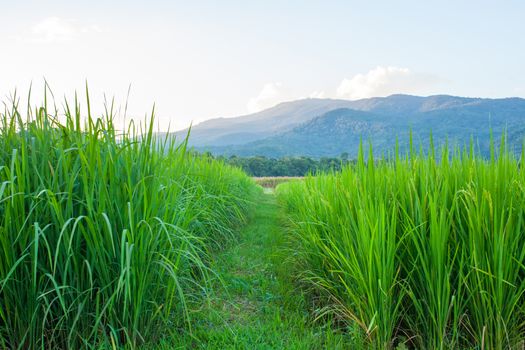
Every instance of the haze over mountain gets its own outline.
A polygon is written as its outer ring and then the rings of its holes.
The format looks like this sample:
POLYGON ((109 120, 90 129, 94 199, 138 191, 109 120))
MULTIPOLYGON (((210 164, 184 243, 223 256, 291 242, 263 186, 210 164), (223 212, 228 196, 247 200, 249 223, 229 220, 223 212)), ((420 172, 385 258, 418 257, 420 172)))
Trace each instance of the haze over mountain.
MULTIPOLYGON (((525 99, 517 98, 492 99, 478 98, 468 98, 444 95, 424 97, 407 95, 393 95, 386 97, 357 100, 307 99, 283 103, 258 113, 234 118, 220 118, 207 121, 193 127, 190 135, 189 144, 202 151, 210 151, 215 154, 247 156, 263 155, 268 157, 299 156, 303 155, 312 157, 335 156, 345 152, 355 156, 361 139, 372 142, 375 152, 388 152, 394 149, 397 139, 402 149, 409 144, 409 132, 412 131, 415 143, 428 146, 430 134, 434 137, 435 144, 449 143, 463 145, 468 144, 472 138, 482 153, 487 153, 490 139, 490 130, 498 139, 506 129, 509 143, 514 150, 519 151, 525 134, 525 99)), ((185 135, 185 131, 176 133, 178 137, 185 135)))
MULTIPOLYGON (((329 99, 305 99, 294 101, 281 103, 271 108, 253 114, 231 118, 218 118, 205 121, 192 127, 190 140, 190 144, 197 147, 208 146, 216 146, 237 145, 261 139, 281 133, 334 109, 341 108, 351 108, 353 101, 329 99)), ((187 129, 176 133, 179 136, 186 136, 187 129)))

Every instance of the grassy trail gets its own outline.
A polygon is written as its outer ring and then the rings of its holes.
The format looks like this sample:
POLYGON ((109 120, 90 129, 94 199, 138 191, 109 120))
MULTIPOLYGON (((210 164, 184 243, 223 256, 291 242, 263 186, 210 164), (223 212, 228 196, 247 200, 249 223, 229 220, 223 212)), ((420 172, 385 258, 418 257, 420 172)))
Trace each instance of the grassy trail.
POLYGON ((281 219, 275 196, 270 193, 264 193, 257 198, 254 215, 247 226, 241 231, 238 243, 217 255, 212 268, 218 272, 218 277, 224 282, 224 288, 219 286, 208 306, 194 318, 194 338, 181 339, 183 344, 171 344, 170 349, 176 345, 180 348, 223 349, 333 349, 343 348, 343 337, 333 332, 329 326, 312 325, 311 318, 306 308, 304 298, 295 290, 289 275, 282 264, 283 258, 281 248, 284 243, 284 232, 281 226, 281 219))

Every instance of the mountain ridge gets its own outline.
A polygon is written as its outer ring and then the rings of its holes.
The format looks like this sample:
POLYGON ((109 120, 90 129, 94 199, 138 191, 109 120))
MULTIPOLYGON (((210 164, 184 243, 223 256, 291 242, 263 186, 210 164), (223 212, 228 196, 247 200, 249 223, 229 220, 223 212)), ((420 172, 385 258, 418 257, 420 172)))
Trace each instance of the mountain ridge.
POLYGON ((272 157, 309 155, 313 157, 336 156, 345 151, 354 156, 360 139, 369 139, 378 151, 386 152, 394 148, 396 138, 402 144, 406 143, 410 129, 423 145, 428 140, 431 131, 438 144, 448 140, 453 140, 461 144, 473 137, 478 141, 481 154, 487 152, 487 142, 491 129, 496 136, 508 130, 510 144, 517 149, 521 149, 521 142, 525 136, 525 99, 514 97, 496 99, 465 97, 446 95, 418 96, 397 94, 389 96, 350 101, 325 99, 309 99, 286 102, 264 111, 252 115, 237 117, 234 123, 224 122, 231 118, 216 119, 210 124, 193 128, 190 137, 190 145, 201 151, 209 151, 215 154, 249 156, 262 155, 272 157), (219 127, 207 127, 219 123, 219 127))

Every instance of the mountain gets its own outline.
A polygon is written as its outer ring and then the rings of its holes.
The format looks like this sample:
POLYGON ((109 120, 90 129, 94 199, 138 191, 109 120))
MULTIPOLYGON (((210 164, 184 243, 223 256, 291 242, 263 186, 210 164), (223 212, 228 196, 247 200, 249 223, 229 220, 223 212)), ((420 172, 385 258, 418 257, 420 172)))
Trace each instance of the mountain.
POLYGON ((444 95, 424 97, 405 95, 394 95, 383 98, 373 98, 354 101, 315 99, 302 100, 284 103, 265 111, 249 116, 235 118, 235 123, 226 118, 210 121, 204 129, 196 125, 189 140, 197 149, 210 151, 216 154, 247 156, 260 155, 271 157, 294 156, 309 156, 313 157, 334 156, 346 152, 355 157, 360 141, 372 141, 375 154, 393 151, 397 140, 402 149, 407 147, 411 131, 416 145, 428 146, 431 133, 435 144, 441 144, 447 141, 451 144, 466 145, 473 139, 479 151, 487 155, 489 151, 490 130, 498 139, 506 130, 510 147, 519 152, 525 135, 525 99, 517 98, 494 99, 468 98, 444 95), (249 137, 235 137, 242 134, 250 133, 249 137), (242 131, 235 126, 242 125, 242 131), (199 136, 206 135, 206 139, 199 136))
MULTIPOLYGON (((189 141, 190 145, 198 147, 207 146, 214 146, 237 145, 261 139, 292 129, 292 128, 334 109, 348 107, 352 107, 352 101, 329 99, 306 99, 302 100, 281 103, 276 106, 254 114, 231 118, 218 118, 205 121, 192 127, 189 141)), ((177 138, 186 137, 187 129, 176 133, 177 138)))

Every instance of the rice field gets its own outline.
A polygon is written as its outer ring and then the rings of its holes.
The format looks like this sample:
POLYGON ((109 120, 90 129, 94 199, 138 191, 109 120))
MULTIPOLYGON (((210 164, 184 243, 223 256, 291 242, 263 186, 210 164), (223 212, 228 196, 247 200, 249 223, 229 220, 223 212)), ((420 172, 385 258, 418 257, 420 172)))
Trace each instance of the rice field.
POLYGON ((209 251, 223 246, 235 236, 235 229, 244 222, 250 205, 248 200, 255 187, 252 180, 241 171, 217 161, 198 157, 187 152, 185 143, 177 145, 173 140, 157 138, 153 130, 153 117, 142 125, 129 123, 125 132, 116 130, 112 106, 106 106, 106 113, 92 117, 88 98, 83 109, 77 100, 70 104, 66 101, 61 112, 44 104, 21 116, 17 103, 8 103, 0 114, 0 349, 103 348, 139 348, 168 335, 176 338, 182 332, 191 332, 190 303, 204 300, 214 272, 208 267, 209 251))
POLYGON ((272 343, 296 347, 319 347, 395 349, 500 349, 525 347, 525 171, 520 167, 525 158, 506 150, 504 137, 488 159, 478 156, 472 145, 467 149, 430 148, 430 152, 395 153, 392 157, 374 158, 372 150, 360 149, 358 160, 338 172, 322 173, 301 178, 260 178, 255 181, 239 169, 187 150, 187 143, 159 137, 153 130, 154 114, 145 124, 128 123, 124 132, 117 129, 112 105, 101 116, 92 116, 88 97, 82 109, 77 99, 59 111, 44 104, 22 116, 16 103, 6 104, 0 115, 0 349, 95 349, 196 347, 253 346, 272 343), (222 295, 224 307, 209 295, 223 280, 231 282, 222 295), (272 194, 262 195, 255 182, 264 187, 274 188, 283 213, 279 213, 272 194), (260 209, 247 230, 240 230, 256 207, 260 209), (228 251, 222 249, 236 241, 239 231, 246 235, 228 251), (321 324, 311 325, 307 311, 312 311, 321 324), (215 261, 217 251, 224 251, 221 260, 215 261), (253 307, 233 309, 236 304, 253 307), (278 224, 285 221, 286 233, 278 224))
POLYGON ((525 274, 525 171, 522 166, 525 156, 517 157, 506 150, 504 138, 498 147, 493 146, 490 159, 479 158, 473 148, 459 149, 442 148, 438 153, 431 146, 429 155, 412 151, 404 155, 397 153, 393 157, 374 160, 371 149, 366 159, 362 148, 357 164, 345 167, 341 173, 321 174, 278 186, 276 191, 280 202, 287 214, 290 233, 289 248, 298 282, 310 296, 318 317, 330 314, 338 319, 348 333, 356 332, 363 341, 363 347, 381 349, 405 348, 424 349, 495 349, 520 348, 524 347, 525 274))

